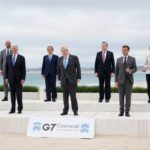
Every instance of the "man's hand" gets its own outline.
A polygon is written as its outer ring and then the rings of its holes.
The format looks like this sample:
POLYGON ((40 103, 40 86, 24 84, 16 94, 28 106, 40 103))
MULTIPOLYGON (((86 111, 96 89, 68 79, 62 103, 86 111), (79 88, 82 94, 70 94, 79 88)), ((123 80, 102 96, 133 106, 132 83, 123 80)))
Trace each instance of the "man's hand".
POLYGON ((46 76, 42 75, 42 78, 45 79, 45 77, 46 76))
POLYGON ((128 66, 126 69, 127 74, 128 73, 131 74, 131 70, 128 66))
POLYGON ((23 86, 25 81, 23 80, 21 80, 21 85, 23 86))
POLYGON ((80 81, 80 79, 77 79, 77 83, 81 82, 80 81))
POLYGON ((111 77, 114 77, 115 73, 112 72, 111 75, 111 77))
POLYGON ((115 83, 117 88, 119 87, 119 83, 117 82, 115 83))
POLYGON ((8 86, 9 81, 8 83, 8 79, 5 79, 5 82, 8 86))
POLYGON ((95 73, 95 76, 98 77, 98 73, 95 73))
POLYGON ((0 72, 0 76, 3 76, 3 72, 1 70, 0 72))

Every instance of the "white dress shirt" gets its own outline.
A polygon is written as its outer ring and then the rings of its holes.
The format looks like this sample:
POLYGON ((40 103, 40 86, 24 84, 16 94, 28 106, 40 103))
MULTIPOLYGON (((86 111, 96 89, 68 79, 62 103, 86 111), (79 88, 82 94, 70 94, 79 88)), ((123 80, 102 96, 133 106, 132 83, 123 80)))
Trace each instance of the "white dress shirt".
POLYGON ((12 49, 7 49, 6 47, 6 56, 8 51, 9 51, 9 55, 11 50, 12 49))
POLYGON ((150 74, 150 55, 146 57, 144 65, 144 68, 146 72, 146 74, 150 74))
POLYGON ((128 56, 129 55, 125 56, 123 56, 123 63, 125 62, 125 58, 126 56, 126 62, 127 64, 128 56))
POLYGON ((15 63, 16 61, 18 56, 18 52, 17 54, 14 54, 12 54, 12 60, 13 62, 14 55, 15 55, 15 63))

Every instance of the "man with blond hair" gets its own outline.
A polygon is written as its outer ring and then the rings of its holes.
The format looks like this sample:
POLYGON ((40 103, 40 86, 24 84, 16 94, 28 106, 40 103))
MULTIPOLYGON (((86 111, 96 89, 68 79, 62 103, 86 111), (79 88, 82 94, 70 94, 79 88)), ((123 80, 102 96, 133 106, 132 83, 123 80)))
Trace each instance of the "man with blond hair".
POLYGON ((67 47, 61 47, 62 58, 61 56, 58 60, 58 80, 60 81, 63 91, 63 96, 64 108, 62 113, 60 114, 62 115, 66 115, 68 114, 69 106, 69 94, 71 98, 72 109, 74 113, 74 116, 78 116, 78 105, 76 95, 77 87, 77 83, 80 81, 81 77, 81 70, 79 61, 78 57, 73 55, 69 54, 69 51, 67 47))
POLYGON ((0 74, 3 78, 4 83, 3 81, 4 89, 4 99, 3 97, 2 101, 8 101, 8 94, 9 88, 7 84, 5 82, 5 72, 6 58, 8 55, 12 54, 11 49, 11 43, 8 39, 5 43, 6 48, 0 52, 0 74))

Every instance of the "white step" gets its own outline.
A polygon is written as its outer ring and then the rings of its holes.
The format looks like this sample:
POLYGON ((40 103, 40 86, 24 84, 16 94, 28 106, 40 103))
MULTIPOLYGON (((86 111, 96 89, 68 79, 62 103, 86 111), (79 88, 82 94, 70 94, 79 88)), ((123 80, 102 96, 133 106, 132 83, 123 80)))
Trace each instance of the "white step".
MULTIPOLYGON (((100 103, 99 103, 96 101, 87 101, 79 100, 79 112, 118 112, 119 110, 119 102, 117 101, 112 101, 109 103, 104 103, 106 102, 100 103)), ((61 111, 63 108, 63 104, 62 100, 58 100, 57 102, 45 102, 38 100, 40 101, 30 100, 24 100, 24 110, 27 111, 61 111)), ((150 112, 150 104, 147 103, 147 101, 133 101, 131 107, 131 111, 134 112, 150 112)), ((9 110, 11 106, 11 105, 10 101, 6 102, 0 102, 0 110, 9 110)), ((71 110, 71 105, 70 108, 71 110)))
MULTIPOLYGON (((95 134, 98 135, 120 135, 139 136, 150 136, 150 113, 131 113, 131 117, 130 118, 124 117, 118 117, 118 113, 114 112, 80 112, 79 117, 91 117, 96 119, 95 134)), ((1 111, 0 114, 0 133, 13 133, 26 134, 28 125, 29 118, 32 116, 49 117, 73 117, 72 112, 67 116, 60 116, 59 113, 61 112, 50 112, 44 111, 46 112, 37 111, 39 112, 31 111, 26 111, 22 113, 24 114, 18 115, 19 114, 9 115, 7 111, 1 111)))

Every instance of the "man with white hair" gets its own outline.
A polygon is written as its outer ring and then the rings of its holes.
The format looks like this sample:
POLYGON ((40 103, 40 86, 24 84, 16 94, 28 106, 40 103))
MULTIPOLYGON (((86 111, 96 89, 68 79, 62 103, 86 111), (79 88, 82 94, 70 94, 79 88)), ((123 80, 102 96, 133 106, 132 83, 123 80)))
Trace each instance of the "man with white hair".
POLYGON ((21 114, 22 112, 23 107, 22 100, 22 90, 26 75, 26 70, 25 59, 22 55, 18 54, 18 47, 17 45, 13 45, 12 48, 12 54, 7 56, 6 60, 5 77, 5 81, 8 86, 9 83, 10 87, 11 99, 11 105, 12 103, 11 109, 9 113, 10 114, 16 113, 15 112, 16 104, 16 100, 17 98, 18 108, 18 114, 21 114))
POLYGON ((0 74, 3 78, 4 84, 3 82, 4 88, 4 99, 3 97, 2 101, 8 101, 8 94, 9 88, 7 84, 5 82, 5 72, 6 58, 8 55, 12 54, 11 49, 11 43, 8 39, 5 43, 6 48, 0 52, 0 74))
POLYGON ((63 96, 64 108, 62 113, 60 114, 62 115, 66 115, 68 114, 69 106, 69 94, 71 98, 72 107, 73 113, 74 111, 74 116, 78 116, 78 105, 76 95, 77 87, 77 83, 80 81, 81 77, 81 72, 80 65, 78 57, 73 55, 69 54, 69 52, 68 48, 64 47, 61 47, 62 58, 61 56, 58 60, 58 80, 60 81, 63 91, 63 96))

